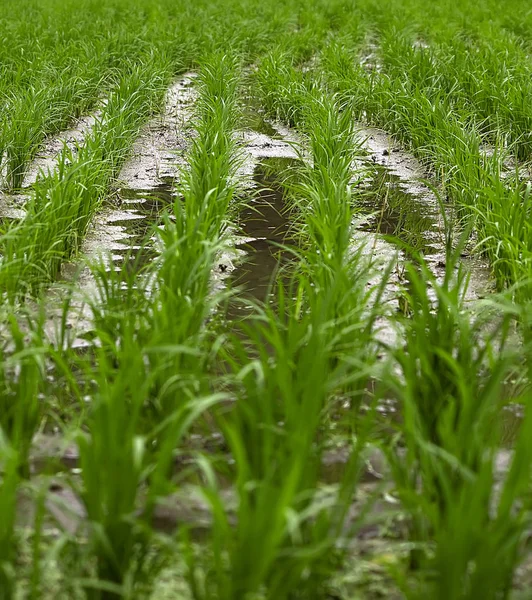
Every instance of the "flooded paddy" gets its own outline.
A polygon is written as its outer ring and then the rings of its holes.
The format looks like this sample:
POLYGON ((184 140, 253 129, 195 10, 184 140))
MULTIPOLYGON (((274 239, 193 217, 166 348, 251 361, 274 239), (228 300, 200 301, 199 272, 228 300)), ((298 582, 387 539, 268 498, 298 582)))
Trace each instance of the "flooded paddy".
MULTIPOLYGON (((355 492, 346 500, 346 517, 340 529, 354 551, 372 555, 374 542, 393 552, 408 541, 407 509, 399 506, 393 473, 381 443, 393 440, 404 425, 400 391, 390 388, 385 378, 397 372, 381 370, 404 345, 403 328, 409 313, 401 314, 400 296, 409 289, 402 276, 405 262, 424 259, 438 282, 445 271, 445 222, 435 193, 421 181, 420 166, 381 131, 361 142, 367 155, 352 167, 358 185, 353 186, 353 251, 363 244, 363 255, 374 270, 366 285, 371 289, 388 277, 369 346, 378 346, 375 363, 359 366, 369 372, 359 375, 356 365, 351 376, 357 382, 365 377, 365 385, 345 396, 333 396, 337 389, 326 381, 328 397, 321 409, 328 414, 309 450, 308 459, 316 473, 315 488, 334 507, 334 494, 352 475, 353 444, 349 440, 373 410, 373 432, 381 445, 368 442, 360 452, 355 492)), ((144 267, 155 264, 160 252, 154 233, 181 198, 178 190, 192 142, 199 133, 189 126, 196 96, 194 74, 186 75, 168 93, 164 116, 146 125, 110 194, 91 225, 82 250, 88 265, 79 272, 81 261, 64 266, 64 283, 76 282, 77 288, 67 315, 55 314, 55 324, 65 317, 69 334, 65 348, 70 352, 72 385, 87 386, 81 407, 68 408, 68 398, 56 414, 82 419, 99 409, 104 393, 116 383, 114 372, 122 367, 123 322, 115 315, 117 327, 106 332, 112 343, 94 325, 94 317, 86 307, 89 293, 94 306, 106 299, 97 295, 91 261, 104 255, 106 270, 117 273, 117 281, 127 287, 136 278, 141 282, 144 267), (98 390, 91 377, 104 353, 111 355, 109 377, 98 390)), ((231 336, 238 322, 254 315, 253 305, 269 304, 275 309, 278 289, 297 268, 298 220, 290 182, 305 168, 308 152, 300 135, 252 112, 243 118, 245 129, 232 133, 244 158, 234 178, 239 184, 227 240, 231 247, 213 261, 212 289, 226 286, 233 294, 225 307, 213 308, 202 324, 210 328, 210 315, 217 309, 221 311, 222 333, 231 336)), ((205 341, 199 334, 190 352, 192 367, 179 357, 169 385, 195 399, 202 393, 223 390, 223 404, 205 412, 205 420, 185 433, 166 467, 166 477, 177 482, 175 492, 161 495, 152 506, 148 504, 150 477, 139 480, 138 496, 128 516, 167 534, 186 532, 195 543, 208 544, 219 516, 204 489, 216 494, 229 531, 237 530, 242 524, 239 456, 231 445, 230 428, 223 427, 239 402, 253 403, 253 393, 234 399, 244 377, 233 387, 220 379, 218 357, 199 358, 205 341), (199 377, 189 388, 189 380, 199 377)), ((46 534, 54 535, 58 525, 72 536, 90 536, 91 518, 84 499, 84 451, 98 430, 88 427, 74 436, 62 425, 43 425, 31 444, 30 469, 36 481, 50 476, 45 507, 46 534)), ((487 266, 471 260, 472 292, 467 299, 477 301, 490 287, 487 266)), ((18 499, 18 519, 25 528, 35 519, 35 502, 21 494, 18 499)), ((495 461, 497 483, 502 479, 511 460, 509 450, 497 450, 495 461)), ((142 429, 137 437, 150 460, 160 449, 151 441, 152 430, 142 429)), ((508 409, 508 424, 503 424, 504 435, 515 436, 523 416, 508 409)), ((283 433, 287 423, 276 415, 263 428, 283 433)), ((164 397, 166 388, 142 388, 140 414, 154 389, 164 397)), ((150 364, 158 348, 145 350, 137 369, 150 364)), ((125 383, 125 392, 119 390, 113 402, 131 398, 137 393, 125 383)), ((272 398, 272 410, 282 414, 282 393, 272 398)), ((47 373, 53 390, 53 378, 62 376, 56 366, 47 373)), ((274 352, 261 367, 266 374, 274 361, 274 352)), ((397 455, 402 461, 408 449, 398 443, 397 455)), ((207 345, 221 332, 213 325, 207 345)), ((294 386, 312 372, 294 375, 294 386)), ((59 352, 63 340, 48 336, 59 352)), ((181 307, 203 301, 189 296, 181 307)), ((273 476, 281 481, 285 474, 282 468, 273 476)), ((171 321, 181 320, 181 312, 174 311, 171 321)), ((334 355, 326 367, 337 364, 338 356, 334 355)), ((169 364, 157 364, 163 373, 169 364)), ((177 265, 188 271, 191 264, 177 265)), ((297 352, 305 353, 304 343, 297 352)), ((56 305, 62 305, 59 292, 56 305)))

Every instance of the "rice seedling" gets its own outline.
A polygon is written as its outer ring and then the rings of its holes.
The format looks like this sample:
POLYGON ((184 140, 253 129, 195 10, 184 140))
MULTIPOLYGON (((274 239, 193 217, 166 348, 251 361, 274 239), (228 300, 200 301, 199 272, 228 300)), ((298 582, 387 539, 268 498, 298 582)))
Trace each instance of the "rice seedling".
POLYGON ((518 0, 423 3, 419 0, 361 1, 202 0, 4 1, 0 23, 4 44, 0 44, 0 295, 2 305, 0 398, 0 596, 111 598, 164 597, 205 599, 328 598, 513 598, 528 585, 530 506, 530 426, 532 247, 530 188, 530 17, 518 0), (282 196, 284 236, 272 234, 266 210, 261 234, 250 242, 238 216, 254 208, 254 186, 265 184, 282 196), (256 269, 252 248, 271 245, 274 238, 282 255, 265 298, 252 298, 230 273, 256 269), (442 216, 415 222, 408 214, 420 173, 408 174, 413 153, 441 204, 442 216), (385 241, 369 216, 361 226, 360 214, 389 203, 393 189, 398 189, 395 260, 380 255, 385 241), (153 209, 143 176, 116 182, 132 152, 150 156, 155 182, 175 191, 153 209), (193 69, 171 111, 192 116, 177 139, 164 120, 152 121, 175 75, 193 69), (368 167, 354 136, 362 123, 382 127, 394 140, 368 167), (500 294, 471 302, 465 261, 484 264, 500 294), (96 239, 100 260, 83 257, 92 222, 105 223, 107 211, 117 215, 111 236, 96 239), (177 181, 165 180, 154 156, 174 140, 181 165, 177 181), (446 252, 429 256, 440 246, 404 247, 435 224, 448 235, 446 252), (71 456, 39 457, 41 438, 74 440, 71 456), (78 119, 96 114, 96 122, 79 143, 59 141, 78 119), (521 411, 509 450, 500 451, 507 408, 521 411), (41 153, 51 147, 58 156, 56 167, 33 178, 41 153), (37 489, 37 517, 27 519, 20 489, 37 489), (377 475, 365 467, 367 445, 378 445, 383 464, 377 475), (325 472, 330 448, 343 450, 339 477, 325 472), (251 181, 252 162, 296 150, 300 159, 259 164, 251 181), (393 151, 404 162, 404 177, 394 181, 389 170, 393 151), (136 228, 120 215, 121 209, 144 224, 136 228), (222 254, 225 275, 212 282, 222 254), (180 110, 190 84, 192 102, 180 110), (501 458, 512 456, 500 474, 501 458))
POLYGON ((412 585, 403 580, 406 597, 474 598, 481 591, 488 597, 508 597, 512 584, 511 576, 523 555, 523 542, 529 522, 527 493, 510 473, 527 473, 530 468, 529 450, 522 446, 528 423, 525 419, 517 441, 511 470, 502 483, 495 483, 495 467, 500 440, 499 419, 502 403, 501 387, 509 365, 508 359, 493 353, 495 346, 505 342, 505 315, 496 317, 499 322, 487 331, 485 319, 478 317, 471 323, 468 315, 461 310, 460 281, 451 282, 450 271, 442 284, 431 281, 425 269, 419 274, 412 270, 410 274, 412 317, 406 325, 406 345, 395 353, 401 372, 396 382, 403 411, 401 444, 405 443, 404 454, 397 447, 386 449, 392 468, 399 496, 408 509, 413 530, 412 540, 411 565, 422 570, 421 580, 412 585), (428 283, 436 293, 435 307, 427 294, 428 283))
POLYGON ((28 459, 31 442, 40 425, 44 409, 41 396, 43 374, 45 369, 45 345, 43 341, 42 324, 30 322, 30 330, 20 326, 14 315, 8 313, 6 321, 9 325, 10 341, 15 345, 11 351, 2 350, 2 364, 0 378, 0 429, 5 440, 17 455, 17 462, 20 473, 23 477, 29 477, 30 473, 28 459))
POLYGON ((19 468, 17 452, 5 437, 2 430, 0 430, 1 445, 0 450, 0 464, 2 468, 2 477, 0 481, 0 504, 3 516, 0 528, 0 593, 8 600, 14 597, 16 581, 16 554, 15 527, 16 501, 19 478, 18 472, 19 468))

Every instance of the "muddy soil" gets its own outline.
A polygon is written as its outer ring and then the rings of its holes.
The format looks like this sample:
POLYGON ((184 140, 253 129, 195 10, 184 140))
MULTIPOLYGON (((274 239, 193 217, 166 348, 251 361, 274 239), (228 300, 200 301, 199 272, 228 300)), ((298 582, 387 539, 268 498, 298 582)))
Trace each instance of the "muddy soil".
MULTIPOLYGON (((135 144, 130 159, 123 168, 115 196, 96 218, 89 232, 83 250, 90 259, 102 253, 111 253, 109 268, 132 268, 131 261, 137 259, 136 266, 154 257, 156 250, 146 242, 153 227, 157 226, 161 215, 176 199, 175 186, 193 133, 188 126, 194 100, 193 73, 178 80, 168 93, 164 114, 149 124, 135 144)), ((396 296, 400 289, 399 264, 411 254, 409 248, 423 254, 438 277, 445 268, 444 225, 436 195, 423 181, 424 171, 416 159, 397 148, 390 136, 377 129, 359 128, 358 135, 367 156, 363 166, 366 174, 359 187, 355 246, 362 242, 368 258, 376 263, 375 283, 390 261, 397 262, 386 297, 392 311, 397 309, 396 296)), ((289 207, 281 183, 282 174, 301 158, 292 145, 300 140, 296 134, 260 117, 248 119, 249 129, 239 134, 245 159, 238 177, 247 178, 249 199, 239 215, 238 229, 233 236, 234 252, 218 260, 216 281, 240 288, 242 296, 269 301, 268 294, 275 294, 275 276, 290 260, 288 252, 280 250, 279 245, 291 244, 289 207)), ((181 523, 194 523, 197 529, 208 529, 211 522, 210 511, 191 486, 184 486, 182 492, 166 500, 157 510, 154 523, 159 530, 172 531, 181 523)), ((376 454, 366 458, 362 484, 349 516, 353 522, 358 516, 369 496, 377 500, 374 510, 379 519, 390 521, 398 511, 396 503, 387 495, 389 478, 382 457, 376 454)), ((84 508, 65 480, 59 476, 51 484, 47 509, 52 520, 74 533, 85 520, 84 508)), ((57 438, 36 438, 32 461, 35 475, 55 460, 75 477, 79 459, 76 446, 57 438)), ((83 301, 84 294, 92 293, 90 272, 85 268, 79 280, 80 295, 69 318, 74 338, 70 343, 89 344, 81 335, 92 326, 83 301)), ((326 452, 322 465, 323 484, 335 485, 341 479, 350 453, 341 448, 326 452)), ((470 299, 476 299, 490 289, 487 265, 472 262, 470 299)), ((386 343, 393 344, 398 336, 384 319, 379 325, 386 343)), ((358 539, 372 540, 383 535, 380 528, 370 526, 359 533, 358 539)), ((229 489, 224 492, 228 511, 233 512, 235 504, 234 493, 229 489)), ((21 519, 27 521, 32 502, 20 501, 21 519)), ((230 305, 228 318, 243 318, 242 307, 230 305)), ((502 454, 498 464, 505 473, 508 454, 502 454)), ((70 265, 64 270, 66 280, 78 266, 70 265)), ((206 440, 201 440, 200 449, 210 452, 206 440)), ((225 447, 215 446, 212 452, 226 452, 225 447)))
MULTIPOLYGON (((366 152, 369 177, 361 184, 362 192, 361 206, 366 210, 374 210, 369 229, 390 240, 390 235, 399 241, 400 256, 403 260, 412 257, 412 252, 421 253, 437 280, 442 280, 446 270, 446 221, 454 228, 455 218, 452 207, 441 203, 432 187, 428 185, 426 171, 416 158, 399 147, 390 135, 379 129, 358 125, 357 136, 362 148, 366 152)), ((480 299, 494 291, 489 264, 470 253, 467 247, 462 254, 461 261, 470 274, 466 300, 473 301, 480 299)))
POLYGON ((185 162, 184 155, 190 144, 193 134, 189 124, 196 95, 193 85, 196 74, 189 72, 178 79, 167 92, 163 111, 144 127, 119 175, 114 192, 102 209, 98 212, 90 226, 82 246, 82 260, 63 265, 62 272, 63 281, 50 289, 49 294, 51 308, 47 331, 52 340, 57 339, 57 323, 61 320, 62 283, 76 281, 77 286, 67 320, 68 334, 65 343, 79 349, 89 347, 92 343, 85 338, 92 328, 92 316, 86 304, 87 297, 95 297, 97 290, 89 267, 82 264, 102 259, 109 269, 138 268, 156 256, 156 250, 150 240, 150 232, 160 224, 161 215, 170 208, 177 196, 176 188, 181 170, 185 162))

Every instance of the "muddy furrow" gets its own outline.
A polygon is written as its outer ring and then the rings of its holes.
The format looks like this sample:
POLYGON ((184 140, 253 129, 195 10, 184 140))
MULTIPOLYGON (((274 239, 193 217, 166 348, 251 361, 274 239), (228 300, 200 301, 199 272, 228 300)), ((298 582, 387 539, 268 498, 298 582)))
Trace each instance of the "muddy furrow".
MULTIPOLYGON (((280 265, 286 262, 287 254, 279 249, 279 244, 287 243, 290 224, 284 191, 279 176, 298 162, 299 158, 294 148, 284 135, 266 121, 258 117, 250 124, 253 129, 249 127, 237 133, 242 155, 242 164, 236 176, 241 183, 241 193, 244 197, 244 203, 237 219, 238 227, 230 235, 230 248, 221 255, 214 273, 215 288, 225 287, 228 277, 232 286, 238 287, 240 297, 250 297, 256 300, 264 301, 273 278, 280 265)), ((237 301, 229 306, 227 318, 236 319, 244 316, 247 310, 243 304, 237 301)))
MULTIPOLYGON (((364 211, 373 212, 371 219, 361 228, 371 230, 385 236, 393 236, 405 246, 400 251, 400 258, 409 258, 409 248, 423 255, 426 262, 437 280, 442 280, 446 270, 445 227, 445 220, 452 226, 454 218, 451 206, 444 206, 445 218, 435 192, 425 183, 426 173, 420 162, 413 156, 400 148, 390 135, 380 129, 363 126, 357 126, 357 135, 362 148, 367 154, 367 164, 370 175, 361 185, 362 193, 361 205, 364 211)), ((461 257, 461 261, 471 275, 465 298, 469 301, 478 300, 493 290, 489 264, 464 250, 461 257)))
MULTIPOLYGON (((97 291, 88 263, 101 257, 105 261, 109 260, 108 269, 130 268, 133 262, 137 268, 156 255, 155 248, 146 243, 150 232, 175 199, 175 188, 180 170, 185 163, 184 154, 189 145, 192 134, 189 124, 196 95, 193 85, 196 74, 188 73, 178 79, 167 91, 163 111, 146 125, 133 145, 131 152, 118 177, 115 192, 103 208, 96 215, 87 232, 81 251, 82 261, 63 265, 63 279, 67 281, 75 280, 77 285, 67 319, 69 338, 66 343, 78 349, 90 346, 92 342, 87 340, 92 329, 92 316, 87 304, 87 297, 94 298, 97 291)), ((52 339, 56 336, 57 324, 61 318, 61 300, 63 293, 60 285, 50 290, 50 296, 56 296, 55 309, 51 310, 47 329, 52 339)))
POLYGON ((174 197, 174 188, 179 176, 180 170, 185 163, 184 154, 189 145, 192 132, 188 124, 192 116, 192 110, 196 95, 193 85, 196 74, 188 73, 178 79, 167 91, 162 113, 148 123, 132 147, 131 156, 124 165, 118 177, 116 195, 113 202, 97 215, 87 235, 83 250, 86 256, 93 257, 107 251, 120 255, 124 247, 139 246, 164 209, 169 207, 174 197))
MULTIPOLYGON (((275 302, 276 284, 284 280, 282 267, 288 267, 294 258, 288 247, 296 245, 292 235, 293 221, 283 182, 289 169, 301 167, 303 162, 311 161, 304 138, 296 131, 276 122, 270 122, 257 118, 253 124, 255 129, 242 133, 242 146, 245 158, 242 175, 252 176, 251 185, 255 192, 239 214, 240 235, 234 238, 235 251, 219 267, 223 272, 218 278, 223 280, 227 275, 231 276, 231 284, 239 287, 239 295, 261 301, 275 302), (286 250, 280 249, 279 245, 288 246, 286 250)), ((361 248, 362 260, 368 262, 374 275, 369 285, 378 285, 389 263, 397 260, 397 248, 377 234, 375 225, 370 223, 366 218, 361 218, 358 234, 353 244, 353 250, 361 248)), ((385 296, 389 314, 398 310, 397 293, 399 286, 398 267, 392 274, 385 296)), ((391 345, 396 338, 396 333, 390 323, 391 319, 382 318, 377 324, 379 340, 391 345)), ((232 320, 244 317, 248 310, 244 303, 236 301, 229 308, 227 317, 232 320)), ((356 178, 367 171, 365 165, 355 165, 356 178)), ((374 209, 366 207, 365 212, 369 214, 374 209)))
POLYGON ((93 114, 82 117, 76 120, 74 126, 53 136, 47 138, 31 163, 27 167, 21 189, 15 192, 0 191, 0 223, 6 223, 22 220, 25 215, 24 206, 29 197, 31 188, 40 178, 45 177, 54 172, 57 168, 60 157, 65 147, 75 154, 78 147, 82 146, 86 137, 91 131, 101 116, 101 110, 96 110, 93 114))

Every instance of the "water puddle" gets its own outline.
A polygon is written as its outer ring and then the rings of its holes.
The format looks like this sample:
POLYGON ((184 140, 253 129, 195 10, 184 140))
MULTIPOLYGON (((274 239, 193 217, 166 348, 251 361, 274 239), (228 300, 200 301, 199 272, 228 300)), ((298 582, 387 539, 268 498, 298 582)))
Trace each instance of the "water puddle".
POLYGON ((244 111, 242 118, 243 128, 252 130, 254 132, 267 136, 273 140, 284 140, 284 136, 280 134, 278 130, 257 110, 250 108, 244 111))
MULTIPOLYGON (((291 244, 291 222, 284 188, 280 180, 280 174, 292 168, 297 161, 292 158, 263 158, 255 167, 253 182, 257 192, 240 214, 239 222, 244 241, 236 244, 236 248, 245 254, 231 274, 230 282, 233 287, 239 288, 240 292, 239 296, 261 301, 271 302, 276 296, 275 278, 279 271, 291 262, 291 254, 279 246, 291 244)), ((233 319, 245 316, 247 309, 242 303, 234 302, 229 308, 227 318, 233 319)))
POLYGON ((400 177, 381 165, 373 165, 371 169, 372 173, 371 179, 365 183, 360 194, 357 194, 357 203, 361 211, 369 216, 359 226, 361 230, 375 233, 398 240, 402 246, 424 254, 433 254, 441 248, 441 232, 439 215, 435 210, 433 205, 425 203, 423 198, 408 190, 400 177))
POLYGON ((113 244, 107 249, 111 251, 115 266, 121 268, 139 269, 157 256, 157 251, 153 242, 153 229, 163 223, 161 219, 163 212, 170 209, 176 197, 175 189, 171 182, 165 182, 151 189, 143 190, 124 188, 118 190, 118 197, 120 201, 120 209, 113 211, 107 215, 105 222, 110 229, 114 230, 113 239, 119 244, 113 244))

